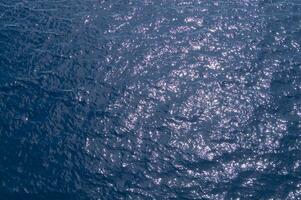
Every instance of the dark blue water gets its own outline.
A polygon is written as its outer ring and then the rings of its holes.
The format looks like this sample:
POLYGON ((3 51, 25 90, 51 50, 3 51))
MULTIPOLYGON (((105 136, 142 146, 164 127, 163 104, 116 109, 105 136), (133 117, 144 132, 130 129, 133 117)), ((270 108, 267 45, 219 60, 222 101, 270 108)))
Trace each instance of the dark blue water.
POLYGON ((155 199, 199 199, 203 200, 252 199, 297 200, 301 198, 301 1, 294 0, 120 0, 0 0, 0 199, 98 199, 102 200, 129 199, 138 200, 155 199))

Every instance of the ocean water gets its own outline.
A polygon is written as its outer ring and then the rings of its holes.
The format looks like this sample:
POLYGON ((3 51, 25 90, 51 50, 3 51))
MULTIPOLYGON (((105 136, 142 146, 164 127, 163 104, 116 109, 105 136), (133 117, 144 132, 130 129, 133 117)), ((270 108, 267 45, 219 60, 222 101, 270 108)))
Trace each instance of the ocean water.
POLYGON ((158 200, 193 200, 262 199, 297 200, 301 198, 301 1, 297 0, 28 0, 0 0, 0 199, 41 199, 158 200))

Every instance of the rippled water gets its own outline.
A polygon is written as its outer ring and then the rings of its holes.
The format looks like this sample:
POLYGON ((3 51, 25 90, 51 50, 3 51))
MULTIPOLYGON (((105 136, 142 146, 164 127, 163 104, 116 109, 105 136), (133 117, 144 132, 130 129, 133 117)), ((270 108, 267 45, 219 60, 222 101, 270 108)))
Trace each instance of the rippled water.
POLYGON ((79 199, 207 199, 211 200, 234 199, 301 199, 301 37, 301 2, 297 0, 149 0, 50 0, 44 1, 0 0, 0 193, 26 195, 44 194, 44 199, 55 199, 50 195, 72 194, 79 199))

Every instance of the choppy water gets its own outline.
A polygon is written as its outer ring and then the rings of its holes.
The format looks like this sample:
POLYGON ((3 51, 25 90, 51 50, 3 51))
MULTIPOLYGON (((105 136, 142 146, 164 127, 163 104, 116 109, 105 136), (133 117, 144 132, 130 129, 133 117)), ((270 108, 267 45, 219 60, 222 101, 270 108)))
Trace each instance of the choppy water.
POLYGON ((234 199, 301 199, 301 13, 301 2, 297 0, 149 0, 47 0, 43 1, 9 0, 0 0, 0 193, 8 195, 45 195, 43 199, 55 199, 53 195, 73 194, 73 199, 207 199, 211 200, 234 199))

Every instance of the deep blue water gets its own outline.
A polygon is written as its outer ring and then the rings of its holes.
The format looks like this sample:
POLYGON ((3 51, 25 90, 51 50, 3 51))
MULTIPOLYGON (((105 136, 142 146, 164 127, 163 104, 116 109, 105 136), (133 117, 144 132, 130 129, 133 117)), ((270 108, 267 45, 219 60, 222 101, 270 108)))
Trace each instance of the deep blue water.
POLYGON ((107 200, 128 199, 139 200, 200 199, 205 200, 250 199, 301 200, 301 4, 300 0, 88 0, 0 0, 0 199, 94 199, 107 200))

